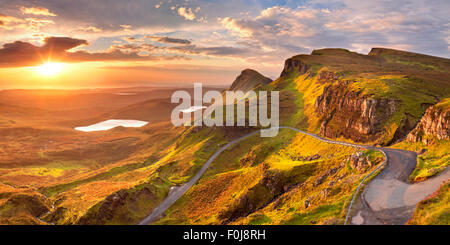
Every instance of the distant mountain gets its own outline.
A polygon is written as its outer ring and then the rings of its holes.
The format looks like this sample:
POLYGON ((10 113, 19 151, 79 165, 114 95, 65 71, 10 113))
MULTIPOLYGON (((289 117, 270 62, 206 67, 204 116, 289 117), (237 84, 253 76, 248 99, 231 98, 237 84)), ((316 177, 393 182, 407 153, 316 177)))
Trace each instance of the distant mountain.
POLYGON ((171 102, 170 98, 165 99, 154 99, 148 100, 127 106, 103 115, 103 117, 111 119, 127 119, 142 120, 151 122, 155 122, 167 120, 170 120, 170 118, 172 111, 178 104, 171 102))
POLYGON ((232 84, 229 90, 233 91, 237 91, 238 90, 246 92, 255 88, 261 85, 268 84, 272 82, 272 79, 266 77, 254 70, 250 69, 246 69, 241 72, 241 73, 235 80, 232 84))

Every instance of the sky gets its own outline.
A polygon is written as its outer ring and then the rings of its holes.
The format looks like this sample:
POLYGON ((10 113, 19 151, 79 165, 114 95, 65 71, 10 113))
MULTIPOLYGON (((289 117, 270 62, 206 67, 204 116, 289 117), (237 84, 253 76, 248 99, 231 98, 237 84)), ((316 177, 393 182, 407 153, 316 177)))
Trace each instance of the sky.
POLYGON ((273 79, 279 76, 286 58, 299 54, 309 54, 313 49, 328 48, 343 48, 366 54, 373 47, 386 47, 450 58, 450 0, 399 0, 395 1, 377 0, 368 1, 352 0, 318 0, 314 1, 268 0, 169 0, 165 1, 141 0, 34 0, 30 1, 14 0, 0 0, 0 89, 15 88, 82 88, 184 85, 198 82, 214 85, 229 85, 242 70, 248 68, 254 69, 273 79), (63 64, 58 66, 40 66, 47 62, 63 64))

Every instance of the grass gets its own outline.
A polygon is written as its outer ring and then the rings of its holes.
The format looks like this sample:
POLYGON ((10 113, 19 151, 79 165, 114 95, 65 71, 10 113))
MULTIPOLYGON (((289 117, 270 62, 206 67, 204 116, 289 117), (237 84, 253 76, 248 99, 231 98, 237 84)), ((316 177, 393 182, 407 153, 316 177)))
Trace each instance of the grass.
POLYGON ((40 190, 43 194, 49 197, 53 196, 57 194, 76 187, 80 185, 96 181, 103 180, 110 178, 119 174, 148 166, 149 163, 145 162, 141 162, 143 163, 138 163, 126 165, 114 168, 107 171, 88 178, 66 183, 53 186, 45 187, 40 190))
POLYGON ((322 205, 315 208, 304 213, 296 213, 291 216, 293 217, 281 224, 286 225, 306 225, 317 224, 321 221, 323 221, 327 219, 331 219, 339 216, 342 212, 342 207, 343 203, 339 203, 332 205, 322 205))
POLYGON ((272 221, 269 217, 263 214, 255 213, 256 214, 249 215, 249 225, 260 225, 265 224, 273 222, 272 221))

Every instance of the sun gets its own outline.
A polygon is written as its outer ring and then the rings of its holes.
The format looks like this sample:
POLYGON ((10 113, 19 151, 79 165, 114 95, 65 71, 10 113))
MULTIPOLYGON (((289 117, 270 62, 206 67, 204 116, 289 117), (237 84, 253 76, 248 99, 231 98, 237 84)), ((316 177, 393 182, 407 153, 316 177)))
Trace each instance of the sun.
POLYGON ((41 75, 46 76, 53 76, 58 74, 63 70, 64 66, 64 64, 63 63, 51 62, 47 62, 37 67, 36 68, 36 69, 41 75))

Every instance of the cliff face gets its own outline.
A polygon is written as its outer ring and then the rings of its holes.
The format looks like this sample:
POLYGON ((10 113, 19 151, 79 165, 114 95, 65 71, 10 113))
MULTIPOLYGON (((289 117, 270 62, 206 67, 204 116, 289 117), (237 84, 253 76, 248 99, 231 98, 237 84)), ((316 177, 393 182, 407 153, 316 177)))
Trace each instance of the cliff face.
POLYGON ((297 71, 301 74, 304 74, 310 67, 306 64, 300 60, 291 58, 290 58, 285 61, 285 62, 283 70, 280 76, 280 77, 284 77, 288 75, 288 74, 292 72, 297 71))
POLYGON ((249 69, 245 69, 241 73, 235 80, 232 84, 229 90, 234 91, 240 90, 241 91, 246 92, 255 88, 259 86, 259 85, 268 84, 272 82, 272 79, 266 77, 254 70, 249 69))
POLYGON ((426 112, 416 127, 408 134, 407 139, 410 142, 423 142, 424 144, 428 144, 431 137, 426 137, 428 136, 434 137, 440 140, 446 140, 450 139, 450 107, 446 106, 440 106, 438 105, 430 107, 426 110, 426 112))
MULTIPOLYGON (((378 127, 388 120, 398 109, 400 102, 394 99, 376 99, 361 95, 360 93, 349 90, 348 86, 352 81, 342 81, 335 85, 329 85, 324 88, 323 94, 317 97, 315 104, 315 111, 320 118, 321 123, 320 130, 321 135, 332 138, 342 136, 349 138, 355 141, 370 141, 376 139, 377 134, 382 131, 382 127, 378 127)), ((326 76, 335 79, 331 74, 326 76)))

